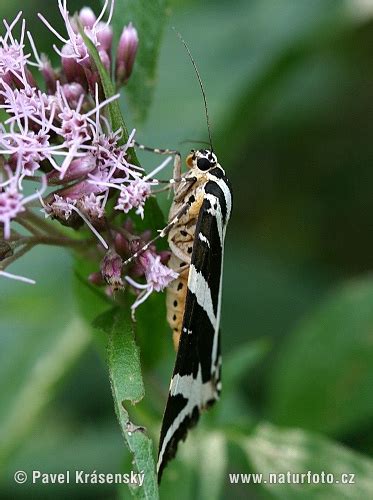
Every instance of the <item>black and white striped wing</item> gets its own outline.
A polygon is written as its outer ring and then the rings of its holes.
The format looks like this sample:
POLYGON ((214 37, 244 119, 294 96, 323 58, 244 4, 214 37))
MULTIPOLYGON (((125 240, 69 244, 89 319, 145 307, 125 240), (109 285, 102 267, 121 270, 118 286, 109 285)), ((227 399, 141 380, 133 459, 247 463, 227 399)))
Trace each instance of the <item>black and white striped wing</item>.
POLYGON ((220 375, 221 363, 219 326, 220 322, 222 272, 225 231, 231 209, 231 190, 221 168, 217 167, 211 171, 211 179, 206 183, 204 200, 197 221, 189 275, 182 331, 168 399, 163 419, 159 446, 158 469, 159 480, 168 461, 174 457, 179 441, 185 439, 188 429, 197 423, 201 410, 207 408, 218 399, 221 387, 220 375))

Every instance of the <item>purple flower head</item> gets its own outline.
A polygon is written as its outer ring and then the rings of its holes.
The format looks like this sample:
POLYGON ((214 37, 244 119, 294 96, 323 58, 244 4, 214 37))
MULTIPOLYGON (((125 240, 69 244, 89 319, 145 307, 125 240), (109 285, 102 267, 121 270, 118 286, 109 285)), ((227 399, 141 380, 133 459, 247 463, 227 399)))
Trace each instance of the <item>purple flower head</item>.
POLYGON ((144 269, 144 272, 147 283, 143 284, 138 283, 129 276, 124 277, 126 280, 136 291, 137 289, 139 293, 136 300, 131 307, 133 319, 134 319, 135 311, 140 304, 141 304, 150 296, 153 291, 159 292, 164 290, 172 281, 178 277, 178 274, 174 271, 161 263, 161 257, 151 250, 149 248, 139 256, 139 261, 144 269))
POLYGON ((153 251, 148 250, 139 255, 139 260, 144 269, 146 280, 149 287, 158 292, 161 291, 171 283, 175 279, 178 277, 178 274, 174 271, 161 263, 161 255, 156 255, 153 251))
MULTIPOLYGON (((53 194, 53 200, 44 204, 44 209, 46 216, 51 216, 58 219, 67 221, 71 216, 73 212, 73 207, 77 201, 67 198, 65 198, 57 194, 53 194)), ((80 220, 80 226, 82 223, 80 220)))
POLYGON ((118 45, 116 59, 116 80, 118 85, 126 83, 132 72, 133 67, 137 51, 138 43, 138 36, 137 31, 131 23, 123 29, 118 45))
POLYGON ((104 207, 106 199, 105 195, 101 196, 98 196, 93 193, 90 194, 78 199, 76 205, 86 216, 95 226, 99 226, 99 222, 103 222, 104 212, 104 207))
POLYGON ((25 197, 18 188, 18 178, 15 176, 9 179, 8 183, 2 183, 3 187, 0 187, 0 223, 3 225, 4 239, 9 239, 11 234, 10 227, 10 222, 20 214, 25 211, 25 205, 33 200, 41 197, 46 188, 46 180, 44 175, 42 178, 42 188, 34 194, 25 197))
POLYGON ((6 31, 5 35, 0 37, 0 79, 8 83, 14 82, 18 83, 27 81, 27 77, 25 73, 27 60, 28 56, 24 54, 25 21, 22 21, 20 41, 18 42, 13 36, 12 31, 18 22, 22 14, 21 11, 10 25, 4 20, 6 31))
MULTIPOLYGON (((4 20, 5 32, 0 38, 0 107, 6 117, 0 125, 0 228, 3 241, 0 250, 0 276, 32 283, 33 280, 3 271, 18 252, 18 246, 26 245, 42 236, 55 244, 60 241, 77 249, 79 245, 96 258, 97 270, 89 279, 96 284, 108 284, 107 293, 112 297, 114 290, 125 287, 122 272, 123 262, 146 245, 146 249, 126 270, 126 280, 137 295, 132 311, 154 291, 159 293, 178 275, 166 265, 170 252, 157 253, 155 245, 150 243, 153 228, 149 228, 139 235, 133 233, 133 225, 128 217, 123 223, 124 215, 132 210, 143 218, 145 202, 151 195, 151 187, 158 183, 152 178, 169 163, 171 156, 147 176, 141 167, 132 164, 129 149, 134 147, 134 129, 124 145, 121 140, 123 131, 111 129, 110 115, 105 107, 120 95, 104 99, 98 72, 91 64, 89 53, 79 30, 80 26, 95 46, 104 65, 110 75, 112 67, 111 53, 113 33, 109 23, 113 13, 114 0, 105 0, 102 10, 97 17, 89 7, 79 11, 78 22, 70 17, 66 0, 58 0, 58 6, 66 28, 67 36, 61 36, 42 15, 38 15, 61 42, 61 49, 54 47, 61 58, 61 69, 55 70, 46 56, 38 53, 32 34, 26 31, 25 22, 19 14, 9 26, 4 20), (85 223, 102 246, 90 235, 80 234, 81 238, 69 238, 69 229, 61 232, 51 223, 44 221, 37 212, 31 212, 31 201, 40 202, 44 215, 78 231, 85 223), (31 185, 30 181, 39 183, 40 188, 31 195, 25 195, 27 185, 31 185), (31 73, 30 67, 40 71, 44 81, 42 87, 31 73), (20 234, 13 222, 20 223, 31 236, 20 234), (12 32, 19 22, 20 36, 18 41, 12 32), (25 33, 31 47, 31 53, 25 53, 25 33), (105 237, 115 246, 109 250, 105 237), (53 188, 53 193, 44 194, 48 186, 53 188), (134 278, 144 281, 138 284, 134 278)), ((130 23, 121 34, 115 63, 117 80, 122 83, 127 81, 132 71, 138 45, 138 36, 135 28, 130 23)))
POLYGON ((4 238, 8 239, 10 235, 10 221, 16 217, 20 213, 24 211, 25 209, 22 202, 22 194, 18 192, 14 185, 11 185, 4 188, 2 192, 0 192, 0 221, 4 226, 4 238))
POLYGON ((71 143, 78 142, 79 144, 84 142, 90 138, 88 131, 88 124, 84 116, 80 114, 80 113, 73 109, 66 109, 58 115, 61 121, 61 135, 67 143, 71 143))
POLYGON ((136 213, 140 215, 143 219, 144 215, 144 206, 145 202, 151 193, 150 184, 139 177, 135 177, 133 181, 128 184, 122 184, 120 187, 120 193, 118 198, 118 202, 114 209, 122 211, 127 214, 131 209, 136 208, 136 213))

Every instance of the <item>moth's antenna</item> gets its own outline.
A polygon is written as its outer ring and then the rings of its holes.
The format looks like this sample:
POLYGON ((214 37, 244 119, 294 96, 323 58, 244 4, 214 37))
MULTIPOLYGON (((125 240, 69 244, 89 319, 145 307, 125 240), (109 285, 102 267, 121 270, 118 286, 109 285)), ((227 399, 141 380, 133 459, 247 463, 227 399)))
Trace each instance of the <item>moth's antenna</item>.
POLYGON ((207 141, 200 140, 194 139, 186 139, 184 140, 179 142, 179 144, 184 144, 188 143, 199 144, 197 143, 201 144, 212 145, 207 141))
POLYGON ((210 122, 208 112, 207 101, 206 96, 201 77, 198 70, 196 63, 186 42, 183 38, 181 34, 177 31, 175 27, 171 27, 175 32, 183 44, 190 58, 196 73, 201 90, 203 98, 206 118, 207 125, 210 145, 211 147, 211 151, 213 151, 213 148, 211 135, 210 122))

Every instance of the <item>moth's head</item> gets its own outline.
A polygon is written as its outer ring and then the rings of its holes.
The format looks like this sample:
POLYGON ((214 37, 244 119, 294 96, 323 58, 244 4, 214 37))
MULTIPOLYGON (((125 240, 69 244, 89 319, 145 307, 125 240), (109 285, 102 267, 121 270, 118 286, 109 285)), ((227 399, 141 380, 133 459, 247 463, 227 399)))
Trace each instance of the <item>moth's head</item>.
POLYGON ((202 173, 208 171, 217 165, 217 158, 215 154, 211 150, 207 149, 202 149, 198 150, 191 150, 191 151, 186 160, 187 166, 192 169, 196 169, 202 173))

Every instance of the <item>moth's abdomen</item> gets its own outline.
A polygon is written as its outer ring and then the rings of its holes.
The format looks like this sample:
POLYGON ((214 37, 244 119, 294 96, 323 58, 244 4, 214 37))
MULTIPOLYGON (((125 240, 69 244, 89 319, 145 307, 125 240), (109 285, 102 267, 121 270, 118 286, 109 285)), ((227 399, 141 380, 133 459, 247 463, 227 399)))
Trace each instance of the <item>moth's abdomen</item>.
POLYGON ((168 265, 172 269, 179 274, 179 277, 170 284, 167 289, 167 297, 166 301, 167 309, 167 320, 173 333, 173 340, 175 349, 177 352, 182 328, 189 272, 189 268, 187 260, 190 259, 194 241, 195 227, 195 221, 192 219, 189 223, 185 220, 181 220, 169 234, 169 244, 171 249, 173 249, 168 265), (185 259, 181 258, 185 254, 185 259), (175 252, 179 253, 176 256, 175 252))
MULTIPOLYGON (((166 301, 167 309, 167 320, 173 333, 173 340, 175 349, 177 352, 182 327, 186 296, 189 269, 185 269, 167 288, 167 297, 166 301)), ((177 272, 179 272, 181 266, 185 264, 183 261, 173 254, 172 254, 168 264, 169 267, 177 272)))
POLYGON ((195 235, 196 224, 198 216, 203 200, 203 190, 194 196, 188 194, 185 199, 172 205, 170 210, 169 219, 172 220, 179 211, 182 206, 192 198, 192 202, 189 201, 189 211, 181 217, 170 232, 168 239, 169 245, 172 252, 168 265, 172 269, 181 275, 167 287, 167 319, 173 333, 173 338, 175 349, 177 352, 182 328, 186 297, 189 272, 189 266, 192 254, 195 235), (180 273, 183 268, 185 269, 180 273))

